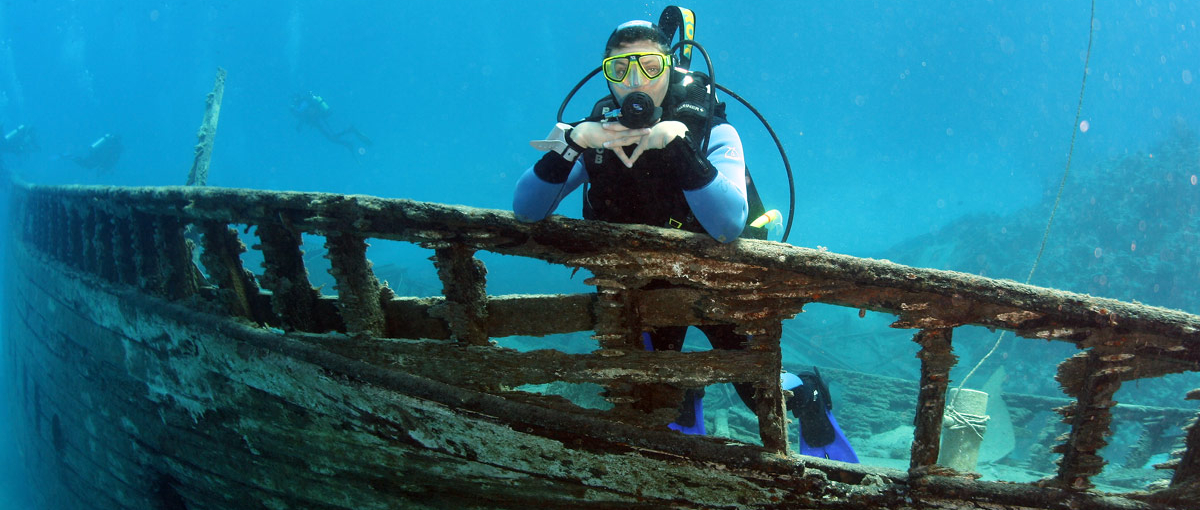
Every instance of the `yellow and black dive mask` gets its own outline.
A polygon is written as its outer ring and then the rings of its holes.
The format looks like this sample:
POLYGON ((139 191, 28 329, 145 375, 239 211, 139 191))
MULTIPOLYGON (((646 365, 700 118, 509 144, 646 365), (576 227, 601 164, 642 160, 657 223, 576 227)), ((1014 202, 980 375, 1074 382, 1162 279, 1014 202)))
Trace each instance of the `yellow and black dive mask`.
POLYGON ((602 63, 603 72, 607 80, 614 83, 621 83, 628 77, 630 69, 636 65, 642 75, 648 80, 656 79, 664 73, 672 64, 672 55, 655 52, 633 52, 614 55, 604 59, 602 63))

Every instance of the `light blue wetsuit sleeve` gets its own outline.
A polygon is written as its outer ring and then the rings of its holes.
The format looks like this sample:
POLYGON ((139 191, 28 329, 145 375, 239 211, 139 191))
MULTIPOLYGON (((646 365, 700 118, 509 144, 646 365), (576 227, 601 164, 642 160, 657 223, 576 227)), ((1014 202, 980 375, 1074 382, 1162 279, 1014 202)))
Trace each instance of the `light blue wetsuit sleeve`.
POLYGON ((713 238, 723 243, 731 242, 739 236, 745 227, 748 214, 748 207, 745 174, 745 165, 740 138, 736 130, 730 124, 721 124, 714 127, 711 132, 707 160, 717 169, 717 174, 712 182, 695 190, 684 191, 685 198, 698 221, 713 238))
POLYGON ((587 174, 580 160, 576 159, 564 183, 550 183, 540 178, 536 173, 533 166, 529 167, 519 178, 514 195, 513 209, 515 217, 520 221, 527 222, 533 222, 540 221, 554 212, 561 200, 581 185, 587 180, 587 174))

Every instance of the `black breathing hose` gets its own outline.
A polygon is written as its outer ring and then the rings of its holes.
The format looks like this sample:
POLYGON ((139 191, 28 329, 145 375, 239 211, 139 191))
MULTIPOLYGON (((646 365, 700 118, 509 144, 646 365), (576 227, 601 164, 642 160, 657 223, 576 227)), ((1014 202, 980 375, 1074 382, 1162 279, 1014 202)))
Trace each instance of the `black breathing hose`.
POLYGON ((734 92, 723 86, 714 82, 716 88, 729 95, 740 102, 756 116, 767 130, 776 145, 784 164, 789 186, 789 210, 788 217, 785 229, 780 242, 786 242, 793 224, 794 215, 795 193, 795 188, 793 172, 790 163, 780 139, 773 129, 760 112, 747 101, 734 92))
MULTIPOLYGON (((686 39, 675 44, 670 51, 672 54, 686 44, 698 50, 704 57, 708 71, 708 77, 712 86, 708 87, 707 114, 704 133, 701 144, 702 154, 707 154, 715 107, 717 103, 716 96, 716 90, 720 90, 728 94, 746 107, 757 117, 767 130, 776 145, 784 164, 789 186, 789 196, 788 219, 780 242, 786 243, 793 225, 795 198, 795 189, 794 178, 790 163, 780 139, 761 113, 742 97, 716 82, 714 67, 705 49, 694 40, 686 39)), ((601 71, 603 67, 597 67, 576 84, 565 97, 558 110, 556 119, 559 123, 563 122, 563 114, 571 99, 590 79, 601 71)))

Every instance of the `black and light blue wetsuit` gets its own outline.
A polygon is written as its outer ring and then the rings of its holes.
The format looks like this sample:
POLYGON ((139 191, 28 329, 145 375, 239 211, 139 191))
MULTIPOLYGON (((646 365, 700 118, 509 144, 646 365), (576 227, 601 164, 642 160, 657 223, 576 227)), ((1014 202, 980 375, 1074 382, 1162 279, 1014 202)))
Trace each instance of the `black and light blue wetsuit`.
POLYGON ((586 149, 573 163, 550 151, 522 175, 517 184, 513 208, 517 219, 529 222, 539 221, 553 212, 564 197, 586 182, 590 183, 586 203, 591 212, 584 217, 619 223, 631 223, 680 228, 697 232, 706 232, 719 242, 731 242, 743 232, 748 214, 744 158, 740 138, 736 130, 726 122, 712 128, 707 158, 698 157, 691 129, 687 138, 677 138, 662 149, 644 152, 632 168, 626 168, 616 156, 605 150, 586 149))
MULTIPOLYGON (((678 228, 708 235, 725 244, 737 238, 745 230, 748 214, 746 172, 741 141, 737 132, 719 113, 714 118, 706 157, 700 157, 697 141, 705 119, 686 115, 689 111, 680 98, 688 96, 682 87, 675 86, 663 102, 664 120, 679 120, 689 127, 688 136, 670 141, 663 149, 645 151, 630 169, 613 154, 601 149, 584 149, 574 162, 550 151, 519 178, 514 199, 514 213, 520 221, 533 222, 542 220, 553 212, 565 197, 585 182, 589 184, 585 198, 584 217, 604 221, 678 228)), ((678 420, 670 428, 704 434, 703 414, 700 399, 704 390, 690 390, 678 420)), ((656 327, 643 335, 647 349, 680 351, 687 327, 656 327)), ((735 333, 733 324, 699 326, 715 349, 743 349, 747 337, 735 333)), ((753 389, 748 382, 734 385, 744 401, 752 407, 753 389)), ((671 287, 667 281, 653 281, 644 289, 671 287)))

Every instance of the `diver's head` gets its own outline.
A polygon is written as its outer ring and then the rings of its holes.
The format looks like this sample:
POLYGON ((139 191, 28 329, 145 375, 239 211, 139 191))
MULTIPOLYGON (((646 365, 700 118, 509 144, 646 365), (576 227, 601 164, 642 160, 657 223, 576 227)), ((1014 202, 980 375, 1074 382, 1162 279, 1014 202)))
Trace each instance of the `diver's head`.
POLYGON ((661 107, 668 91, 672 64, 669 45, 670 39, 655 25, 648 21, 636 20, 620 24, 610 36, 607 42, 602 65, 604 74, 608 82, 609 89, 617 103, 621 104, 628 95, 634 92, 643 92, 652 98, 655 105, 661 107))

